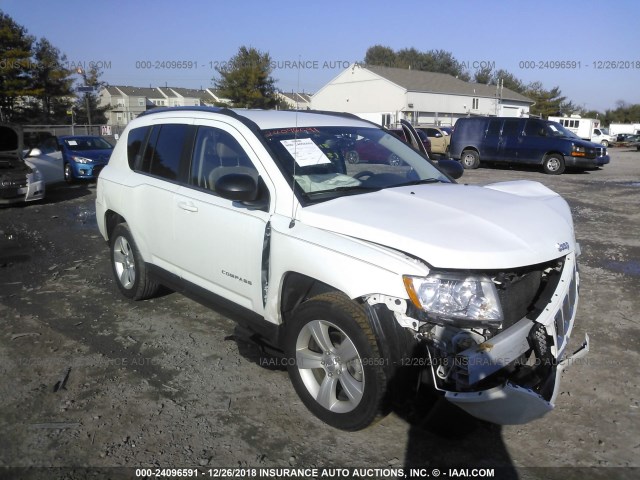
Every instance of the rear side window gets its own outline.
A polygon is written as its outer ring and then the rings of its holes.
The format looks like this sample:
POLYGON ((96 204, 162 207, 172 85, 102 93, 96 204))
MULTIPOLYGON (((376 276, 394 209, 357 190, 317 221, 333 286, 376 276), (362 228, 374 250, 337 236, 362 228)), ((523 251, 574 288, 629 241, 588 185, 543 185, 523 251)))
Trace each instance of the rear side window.
POLYGON ((127 144, 127 153, 129 166, 132 170, 136 168, 136 165, 139 165, 139 161, 141 157, 145 140, 151 127, 142 127, 133 129, 129 132, 127 144))
POLYGON ((518 129, 520 121, 516 119, 517 120, 505 120, 504 123, 502 135, 505 136, 511 136, 518 135, 519 131, 519 129, 518 129))
POLYGON ((163 124, 154 126, 152 129, 140 164, 136 163, 139 171, 170 180, 178 180, 180 177, 180 171, 181 161, 186 152, 190 149, 193 129, 189 125, 183 124, 163 124))
POLYGON ((502 120, 490 120, 488 125, 487 134, 488 135, 495 135, 495 136, 499 135, 502 122, 502 120))

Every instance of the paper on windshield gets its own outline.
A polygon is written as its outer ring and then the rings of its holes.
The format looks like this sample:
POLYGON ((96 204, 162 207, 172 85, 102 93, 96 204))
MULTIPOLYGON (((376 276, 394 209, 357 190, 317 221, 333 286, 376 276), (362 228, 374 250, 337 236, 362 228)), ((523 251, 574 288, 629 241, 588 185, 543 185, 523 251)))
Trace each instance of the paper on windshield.
POLYGON ((69 140, 67 141, 68 145, 72 146, 76 146, 78 145, 76 140, 69 140))
POLYGON ((281 140, 282 144, 292 156, 295 160, 298 166, 303 167, 331 163, 327 157, 317 145, 309 138, 304 138, 302 139, 281 140))

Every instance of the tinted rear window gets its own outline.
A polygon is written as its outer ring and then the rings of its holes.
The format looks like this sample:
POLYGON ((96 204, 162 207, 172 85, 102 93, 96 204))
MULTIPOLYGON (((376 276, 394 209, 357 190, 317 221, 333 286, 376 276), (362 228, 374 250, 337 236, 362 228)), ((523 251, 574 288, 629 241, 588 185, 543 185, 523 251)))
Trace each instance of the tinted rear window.
POLYGON ((155 151, 153 156, 149 173, 169 179, 178 179, 181 155, 185 140, 187 136, 188 125, 180 124, 169 124, 167 125, 162 125, 158 140, 155 146, 155 151))
POLYGON ((517 120, 505 120, 504 123, 502 135, 504 136, 509 135, 517 135, 519 132, 519 125, 520 121, 516 119, 517 120))
POLYGON ((502 120, 490 120, 488 125, 487 134, 488 135, 499 135, 502 123, 502 120))
POLYGON ((131 169, 135 169, 137 164, 139 164, 139 159, 142 153, 142 149, 144 145, 144 142, 151 127, 142 127, 133 129, 129 132, 128 139, 127 148, 128 162, 131 169))
POLYGON ((187 124, 164 124, 154 126, 151 132, 143 157, 139 170, 143 172, 171 180, 178 180, 179 176, 181 160, 185 148, 190 138, 188 133, 192 130, 187 124))

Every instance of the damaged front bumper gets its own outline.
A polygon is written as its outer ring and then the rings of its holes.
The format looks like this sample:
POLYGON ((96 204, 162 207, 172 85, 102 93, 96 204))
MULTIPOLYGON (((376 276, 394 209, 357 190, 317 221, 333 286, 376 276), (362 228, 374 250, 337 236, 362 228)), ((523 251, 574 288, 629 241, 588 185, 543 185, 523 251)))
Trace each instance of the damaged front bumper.
POLYGON ((482 391, 466 392, 445 392, 445 398, 449 401, 473 416, 486 421, 498 424, 523 424, 542 417, 554 408, 559 389, 560 380, 562 371, 569 365, 587 354, 589 350, 589 338, 586 334, 584 343, 575 353, 553 366, 550 379, 553 383, 550 399, 546 398, 532 389, 517 385, 508 381, 503 385, 482 391))
POLYGON ((436 358, 436 352, 428 348, 430 371, 424 372, 436 389, 442 392, 447 400, 476 417, 497 424, 522 424, 541 417, 553 409, 558 394, 561 374, 567 366, 586 355, 589 350, 589 339, 587 335, 581 347, 570 356, 564 355, 575 322, 579 293, 579 274, 574 254, 566 256, 561 274, 549 289, 548 293, 535 315, 529 315, 491 338, 446 358, 447 365, 443 365, 443 357, 436 358))

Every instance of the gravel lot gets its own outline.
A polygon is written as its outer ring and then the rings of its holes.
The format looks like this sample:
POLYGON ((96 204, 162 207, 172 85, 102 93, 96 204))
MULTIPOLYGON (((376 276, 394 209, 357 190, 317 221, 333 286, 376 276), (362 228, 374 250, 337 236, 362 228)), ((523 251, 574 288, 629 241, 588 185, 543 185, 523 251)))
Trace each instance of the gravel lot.
MULTIPOLYGON (((460 181, 475 184, 517 179, 538 180, 564 196, 571 205, 581 246, 581 301, 571 347, 577 348, 587 331, 592 342, 589 356, 566 371, 556 411, 528 425, 501 427, 482 423, 438 404, 433 412, 431 399, 412 400, 372 428, 352 434, 335 430, 312 417, 298 399, 284 370, 274 367, 271 357, 241 337, 227 311, 212 311, 175 292, 147 302, 130 302, 120 295, 111 275, 107 247, 97 232, 94 208, 95 184, 69 186, 49 192, 45 203, 0 209, 0 398, 0 467, 128 467, 199 468, 202 473, 213 467, 330 467, 429 468, 496 468, 496 478, 638 478, 640 463, 640 315, 640 151, 611 148, 612 162, 601 170, 550 176, 536 170, 483 168, 466 172, 460 181)), ((84 478, 86 471, 0 470, 0 477, 84 478)), ((114 470, 110 478, 133 476, 131 471, 114 470)))

